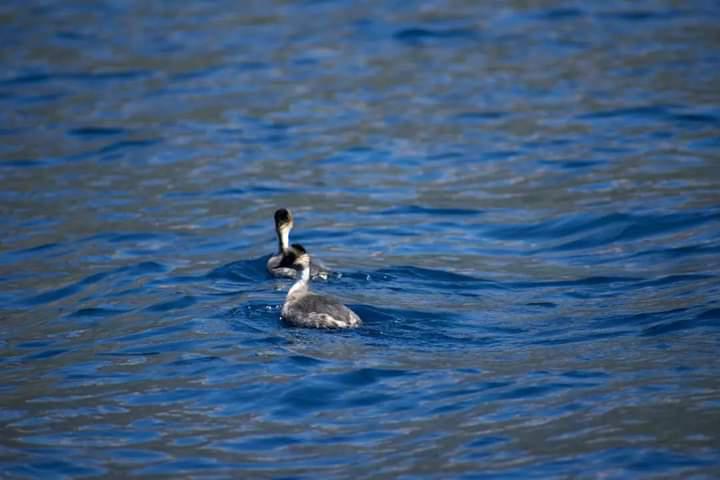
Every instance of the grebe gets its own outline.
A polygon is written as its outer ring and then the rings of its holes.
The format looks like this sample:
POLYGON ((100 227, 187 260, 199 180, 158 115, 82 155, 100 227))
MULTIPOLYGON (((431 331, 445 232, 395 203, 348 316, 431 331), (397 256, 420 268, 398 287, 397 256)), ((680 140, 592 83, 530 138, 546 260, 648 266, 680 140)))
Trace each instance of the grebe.
POLYGON ((293 226, 293 219, 291 214, 288 210, 283 208, 275 211, 274 216, 275 228, 278 241, 278 253, 272 256, 268 259, 267 266, 268 271, 274 275, 294 278, 297 272, 286 262, 282 260, 288 255, 289 249, 289 233, 293 226))
MULTIPOLYGON (((278 243, 278 253, 270 257, 267 262, 267 268, 270 273, 276 276, 293 278, 297 278, 297 271, 292 267, 292 263, 298 255, 296 252, 291 258, 290 255, 293 247, 289 245, 289 234, 294 225, 292 213, 284 207, 275 211, 274 215, 275 227, 278 243)), ((326 280, 328 272, 324 265, 318 262, 312 261, 310 274, 314 278, 320 277, 326 280)))
POLYGON ((293 326, 312 328, 353 328, 361 325, 361 319, 350 309, 333 298, 313 293, 309 290, 311 263, 310 257, 302 246, 295 243, 289 251, 287 261, 292 260, 291 266, 298 271, 298 279, 288 292, 287 297, 282 309, 281 316, 284 321, 293 326))

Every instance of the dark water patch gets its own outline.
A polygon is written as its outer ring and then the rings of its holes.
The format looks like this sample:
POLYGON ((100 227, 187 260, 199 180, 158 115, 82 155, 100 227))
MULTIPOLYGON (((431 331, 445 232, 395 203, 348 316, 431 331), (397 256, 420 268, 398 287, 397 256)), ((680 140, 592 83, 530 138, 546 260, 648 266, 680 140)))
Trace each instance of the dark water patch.
POLYGON ((159 355, 159 352, 153 352, 135 351, 129 352, 131 351, 121 351, 119 352, 98 352, 97 354, 98 356, 117 357, 136 357, 155 356, 159 355))
POLYGON ((156 463, 163 461, 169 461, 172 457, 168 454, 154 450, 153 450, 146 447, 142 449, 118 448, 114 448, 108 453, 112 462, 118 465, 146 465, 156 463))
POLYGON ((228 315, 234 317, 238 317, 244 322, 235 324, 242 329, 261 332, 260 322, 264 322, 277 325, 281 325, 280 318, 280 312, 284 298, 278 298, 277 303, 269 303, 263 300, 252 300, 244 303, 242 306, 232 310, 228 315))
POLYGON ((410 375, 414 375, 414 373, 401 370, 370 368, 363 368, 338 375, 328 375, 319 377, 323 380, 344 385, 350 388, 363 387, 385 380, 410 375))
POLYGON ((434 289, 449 290, 457 290, 458 295, 473 295, 472 292, 486 290, 505 290, 512 287, 503 283, 462 274, 447 271, 411 266, 399 266, 390 268, 385 268, 370 272, 343 272, 339 280, 346 284, 352 282, 380 286, 389 290, 408 293, 414 289, 421 288, 432 285, 434 289))
POLYGON ((683 318, 669 321, 667 320, 647 328, 642 331, 642 335, 647 336, 652 336, 668 334, 675 334, 680 331, 696 329, 702 329, 702 331, 709 333, 720 329, 720 309, 712 309, 701 313, 692 318, 683 318))
POLYGON ((22 301, 22 304, 31 305, 37 305, 51 303, 67 297, 81 292, 86 287, 102 280, 108 276, 111 272, 100 272, 88 276, 79 281, 63 287, 45 292, 28 298, 22 301))
POLYGON ((68 349, 57 348, 59 349, 50 349, 27 355, 23 359, 24 361, 41 360, 50 359, 68 352, 68 349))
POLYGON ((202 283, 206 280, 207 276, 201 274, 196 276, 186 275, 174 275, 165 276, 151 280, 147 286, 158 287, 174 286, 191 284, 202 283))
POLYGON ((498 111, 466 111, 468 112, 463 112, 456 115, 452 118, 461 122, 482 122, 502 119, 507 117, 512 114, 510 112, 498 111))
POLYGON ((155 73, 151 70, 137 69, 136 70, 114 71, 102 71, 98 72, 69 74, 64 76, 70 79, 75 80, 105 81, 124 80, 139 79, 152 76, 155 73))
POLYGON ((456 400, 460 397, 466 397, 495 391, 493 390, 502 389, 513 385, 513 381, 493 381, 473 382, 471 386, 460 386, 455 384, 455 382, 446 380, 447 383, 446 388, 438 392, 429 392, 424 394, 422 398, 427 401, 450 400, 456 400))
POLYGON ((597 217, 585 215, 569 215, 533 224, 505 225, 488 229, 485 234, 493 238, 512 240, 518 239, 525 240, 533 239, 540 240, 550 240, 564 237, 595 229, 613 224, 626 224, 629 220, 629 216, 621 214, 611 214, 597 217))
POLYGON ((686 275, 672 275, 652 280, 635 283, 632 287, 633 288, 662 287, 660 286, 670 285, 681 282, 692 282, 717 278, 713 275, 695 274, 688 274, 686 275))
POLYGON ((60 39, 69 40, 90 40, 95 38, 95 37, 78 32, 62 30, 63 31, 56 31, 55 34, 56 38, 60 39))
POLYGON ((483 280, 466 275, 440 270, 411 266, 398 266, 394 267, 381 269, 373 272, 381 278, 388 277, 394 280, 401 279, 419 279, 423 280, 447 282, 462 283, 471 282, 469 283, 484 282, 483 280))
POLYGON ((624 288, 624 286, 642 280, 636 277, 616 277, 594 276, 592 277, 587 277, 571 280, 558 280, 536 281, 531 282, 527 281, 516 281, 502 283, 507 287, 517 289, 539 289, 563 287, 594 287, 601 286, 613 288, 624 288))
MULTIPOLYGON (((248 438, 218 442, 212 446, 221 450, 240 453, 242 452, 284 450, 297 444, 302 444, 307 442, 300 437, 285 436, 251 436, 248 438)), ((287 477, 288 479, 294 477, 287 477)))
POLYGON ((510 159, 517 156, 520 152, 517 150, 492 150, 481 153, 481 158, 487 161, 503 160, 510 159))
POLYGON ((162 142, 160 139, 141 139, 139 140, 128 140, 115 142, 101 148, 97 153, 106 159, 115 158, 116 154, 120 154, 129 150, 133 150, 140 149, 156 145, 162 142))
POLYGON ((280 416, 290 416, 305 415, 326 405, 332 405, 332 408, 368 408, 394 399, 386 388, 386 393, 377 392, 368 387, 375 384, 385 384, 389 387, 400 377, 405 377, 409 372, 381 369, 365 368, 337 375, 331 374, 315 375, 303 378, 301 384, 296 388, 291 388, 280 400, 280 407, 276 413, 280 416))
POLYGON ((164 312, 178 310, 187 308, 195 304, 196 302, 195 298, 191 296, 185 295, 178 299, 170 301, 158 303, 147 308, 148 311, 159 312, 164 312))
POLYGON ((685 213, 679 214, 655 215, 614 215, 609 225, 605 224, 603 229, 594 234, 553 247, 552 251, 575 250, 599 247, 617 242, 627 242, 655 236, 664 235, 698 226, 710 222, 716 222, 720 220, 720 215, 715 213, 703 212, 696 214, 685 213))
POLYGON ((569 8, 552 8, 541 11, 535 17, 541 20, 554 21, 571 21, 584 16, 585 12, 577 8, 567 7, 569 8))
POLYGON ((446 151, 448 152, 443 152, 435 154, 428 155, 427 158, 430 161, 450 161, 464 158, 465 154, 461 152, 457 151, 446 151))
POLYGON ((246 283, 255 282, 271 278, 270 274, 267 270, 267 264, 270 254, 256 259, 235 261, 221 266, 214 269, 207 274, 207 278, 213 280, 222 280, 234 282, 246 283))
MULTIPOLYGON (((304 244, 308 239, 331 239, 336 240, 346 238, 352 235, 348 232, 342 232, 321 228, 317 228, 310 231, 302 231, 295 233, 293 230, 292 239, 304 244)), ((396 233, 391 230, 387 230, 391 234, 396 233)), ((368 230, 364 230, 363 233, 367 234, 368 230)), ((373 229, 369 231, 375 230, 373 229)))
POLYGON ((648 106, 625 107, 606 110, 602 110, 581 114, 577 116, 578 119, 585 120, 626 118, 631 119, 666 119, 672 106, 668 105, 650 105, 648 106))
POLYGON ((720 137, 716 136, 714 137, 708 137, 696 140, 689 143, 688 147, 692 149, 693 151, 702 150, 713 152, 720 148, 720 137))
POLYGON ((415 205, 410 205, 408 206, 391 208, 378 212, 382 215, 428 215, 433 216, 437 215, 442 216, 475 216, 485 213, 481 211, 472 209, 450 208, 432 208, 415 205))
POLYGON ((317 382, 312 379, 306 379, 301 386, 292 388, 277 401, 281 406, 274 414, 279 417, 292 417, 305 416, 317 410, 333 408, 336 408, 339 402, 336 401, 341 392, 339 387, 321 382, 317 382))
POLYGON ((187 351, 195 344, 195 340, 182 340, 180 341, 166 342, 139 346, 122 349, 109 353, 103 353, 103 355, 124 356, 156 356, 165 353, 175 353, 187 351))
POLYGON ((707 457, 678 452, 666 449, 646 448, 615 448, 602 452, 605 461, 611 461, 616 465, 623 465, 627 471, 639 474, 661 473, 673 476, 683 476, 683 467, 717 465, 717 460, 712 458, 711 453, 707 452, 707 457))
POLYGON ((618 337, 638 334, 635 329, 617 326, 607 331, 595 332, 579 331, 553 331, 526 342, 530 345, 555 346, 579 343, 590 343, 618 337))
POLYGON ((365 164, 370 161, 376 161, 382 159, 388 159, 392 156, 390 153, 382 150, 378 150, 367 147, 357 146, 355 147, 347 148, 341 152, 330 155, 318 161, 318 164, 323 165, 341 165, 345 166, 350 165, 360 165, 365 164))
POLYGON ((164 273, 168 271, 168 268, 164 265, 160 263, 153 261, 145 261, 120 270, 132 275, 143 275, 157 273, 164 273))
POLYGON ((687 246, 656 249, 649 249, 638 252, 628 256, 627 258, 640 258, 650 256, 657 256, 668 260, 694 256, 713 256, 720 253, 720 245, 697 244, 687 246))
POLYGON ((77 73, 41 73, 23 74, 13 77, 0 80, 0 85, 10 86, 39 84, 57 81, 78 81, 82 82, 93 81, 109 81, 137 79, 152 75, 152 72, 148 70, 128 70, 126 71, 104 72, 95 72, 89 73, 85 72, 77 73))
POLYGON ((573 161, 566 161, 560 162, 544 161, 540 163, 552 166, 558 166, 563 169, 570 170, 583 169, 596 167, 605 165, 605 162, 600 161, 578 160, 573 161))
POLYGON ((38 104, 45 104, 52 103, 63 98, 65 94, 57 93, 49 93, 51 94, 36 95, 32 95, 16 96, 16 101, 21 104, 30 106, 38 104))
POLYGON ((316 367, 326 363, 322 360, 312 357, 305 355, 293 355, 287 358, 294 364, 303 367, 316 367))
POLYGON ((453 312, 416 310, 405 308, 392 308, 353 304, 349 307, 359 315, 363 322, 363 326, 359 329, 349 332, 371 339, 379 345, 391 345, 397 342, 403 342, 406 348, 426 350, 463 348, 462 345, 478 348, 492 346, 497 342, 497 338, 485 328, 480 332, 467 323, 465 318, 453 312))
POLYGON ((594 384, 580 383, 554 382, 538 385, 522 386, 501 392, 492 394, 486 397, 495 400, 528 400, 539 397, 544 397, 549 395, 565 393, 568 389, 587 388, 595 386, 594 384))
MULTIPOLYGON (((583 120, 601 120, 624 119, 637 121, 638 120, 651 120, 662 121, 674 126, 698 127, 702 126, 713 127, 717 127, 720 122, 720 116, 712 113, 686 112, 679 106, 665 105, 650 106, 604 110, 581 114, 577 118, 583 120)), ((666 132, 659 137, 662 138, 671 138, 672 132, 666 132)), ((655 136, 659 132, 653 132, 655 136)))
POLYGON ((475 30, 467 28, 430 28, 417 27, 401 29, 393 34, 394 39, 406 44, 416 46, 421 46, 431 42, 437 42, 457 40, 479 40, 479 35, 475 30))
POLYGON ((11 78, 7 78, 0 80, 0 85, 5 85, 30 84, 46 82, 53 77, 47 74, 36 73, 38 74, 24 74, 16 76, 11 78))
POLYGON ((366 409, 370 407, 380 408, 383 404, 390 403, 394 398, 393 396, 387 393, 368 393, 366 394, 353 395, 343 401, 342 405, 348 408, 362 408, 366 409))
POLYGON ((207 194, 202 191, 174 191, 172 192, 163 193, 162 197, 169 200, 176 199, 185 199, 203 197, 207 194))
POLYGON ((675 20, 686 15, 688 11, 675 9, 669 10, 652 10, 629 9, 625 10, 601 12, 595 15, 600 18, 632 22, 664 21, 675 20))
POLYGON ((69 315, 72 318, 100 318, 111 317, 123 314, 128 312, 131 310, 115 309, 104 308, 96 307, 91 308, 84 308, 76 311, 69 315))
POLYGON ((702 125, 707 124, 708 126, 717 127, 720 123, 720 116, 716 115, 709 114, 693 113, 677 113, 670 116, 670 118, 676 122, 692 124, 700 124, 702 125))
POLYGON ((386 327, 390 323, 395 323, 399 328, 412 330, 431 328, 454 320, 458 317, 453 313, 447 312, 439 312, 416 310, 401 308, 381 308, 364 305, 352 305, 352 307, 359 315, 362 311, 365 315, 360 317, 368 324, 385 324, 386 327))
POLYGON ((230 469, 235 470, 241 470, 243 465, 237 465, 233 462, 220 462, 216 459, 205 457, 193 457, 169 461, 154 465, 148 465, 132 471, 132 475, 141 478, 147 478, 150 476, 187 476, 193 474, 201 473, 205 476, 213 476, 212 472, 216 472, 230 469))
POLYGON ((536 149, 538 148, 563 147, 572 145, 577 141, 573 138, 555 137, 556 138, 538 139, 523 142, 522 146, 536 149))
POLYGON ((121 267, 104 272, 99 272, 91 275, 79 281, 66 286, 39 294, 23 300, 21 304, 32 305, 37 305, 51 303, 82 292, 87 287, 97 283, 109 277, 119 274, 125 274, 136 277, 154 273, 159 273, 168 270, 164 266, 156 262, 148 261, 126 267, 121 267))
POLYGON ((716 308, 714 309, 710 309, 705 311, 698 315, 697 319, 704 321, 706 320, 711 321, 716 321, 720 320, 720 308, 716 308))
POLYGON ((52 242, 28 248, 26 248, 10 252, 7 253, 10 255, 18 255, 16 256, 32 255, 49 250, 53 250, 59 247, 61 245, 58 243, 52 242))
POLYGON ((23 159, 19 160, 4 160, 0 161, 0 167, 11 168, 25 168, 45 166, 48 165, 47 161, 32 159, 23 159))
POLYGON ((608 378, 609 376, 607 372, 602 371, 580 370, 574 370, 570 371, 562 372, 563 377, 578 379, 593 379, 608 378))
POLYGON ((641 327, 648 324, 668 321, 672 321, 679 316, 683 317, 688 315, 688 309, 684 308, 678 308, 676 309, 665 310, 650 312, 645 312, 637 314, 630 314, 612 315, 592 320, 591 323, 594 328, 601 329, 606 329, 630 327, 631 328, 641 327))
POLYGON ((68 131, 68 134, 79 137, 84 138, 94 138, 101 137, 114 136, 124 134, 128 132, 124 129, 120 128, 104 127, 83 127, 79 128, 75 128, 68 131))
POLYGON ((34 340, 32 341, 23 342, 16 344, 17 348, 24 349, 34 349, 46 347, 54 343, 54 340, 34 340))
POLYGON ((102 476, 107 474, 107 469, 91 465, 95 462, 86 462, 58 459, 49 459, 42 454, 38 460, 26 459, 21 462, 16 459, 9 461, 6 465, 8 474, 16 476, 19 478, 58 478, 58 472, 62 472, 62 476, 71 478, 74 477, 81 478, 85 477, 102 476))
POLYGON ((570 236, 576 236, 587 232, 586 236, 549 248, 553 251, 574 250, 601 246, 620 241, 630 241, 674 232, 702 225, 706 223, 720 221, 720 215, 714 212, 688 212, 659 215, 646 214, 648 215, 615 213, 597 217, 586 215, 572 215, 528 225, 509 225, 489 228, 485 233, 492 238, 515 240, 555 240, 570 236))
POLYGON ((228 188, 212 192, 211 195, 219 197, 243 197, 257 195, 269 195, 282 193, 288 191, 285 189, 272 186, 255 185, 244 188, 228 188))
POLYGON ((129 243, 149 241, 162 238, 162 236, 154 233, 110 233, 102 234, 94 238, 102 238, 111 243, 129 243))
POLYGON ((204 365, 218 363, 226 364, 225 360, 222 357, 201 355, 202 356, 194 356, 191 358, 185 358, 171 362, 169 365, 173 367, 182 367, 204 365))
POLYGON ((525 305, 533 307, 550 308, 556 308, 558 304, 551 302, 530 302, 525 305))
POLYGON ((176 324, 170 325, 165 325, 157 327, 148 327, 140 332, 118 337, 114 337, 104 340, 104 342, 113 344, 122 343, 141 343, 142 341, 157 337, 169 337, 175 334, 187 332, 192 328, 190 322, 184 322, 176 324))
POLYGON ((505 444, 511 441, 511 438, 506 436, 497 436, 490 435, 486 436, 483 436, 467 443, 466 447, 474 449, 478 448, 482 448, 493 447, 497 445, 505 444))
MULTIPOLYGON (((275 335, 262 335, 262 330, 252 325, 249 326, 248 322, 243 322, 235 321, 230 324, 233 331, 240 333, 254 332, 257 336, 248 337, 244 337, 240 343, 242 346, 250 348, 268 348, 272 349, 278 347, 285 347, 293 345, 293 340, 286 337, 275 335)), ((280 315, 278 311, 277 317, 272 318, 280 324, 280 315)))
POLYGON ((208 390, 201 388, 183 388, 179 389, 174 389, 154 391, 146 391, 141 395, 133 393, 125 395, 120 395, 116 397, 119 403, 126 406, 148 406, 159 405, 168 406, 180 403, 193 403, 197 401, 208 394, 208 390))
POLYGON ((195 80, 204 78, 222 72, 228 65, 214 65, 206 67, 178 73, 171 76, 171 81, 177 81, 181 82, 187 80, 195 80))

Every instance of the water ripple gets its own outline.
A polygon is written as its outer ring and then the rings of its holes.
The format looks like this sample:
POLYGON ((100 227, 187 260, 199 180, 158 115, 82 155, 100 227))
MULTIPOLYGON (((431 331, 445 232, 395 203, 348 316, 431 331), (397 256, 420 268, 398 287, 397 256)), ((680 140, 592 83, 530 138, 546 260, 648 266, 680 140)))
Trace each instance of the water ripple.
POLYGON ((76 4, 49 0, 39 6, 14 2, 0 5, 5 46, 1 79, 0 244, 0 478, 152 477, 253 478, 644 478, 707 478, 720 468, 717 355, 720 338, 720 177, 716 165, 720 146, 716 6, 712 2, 572 5, 477 2, 302 2, 244 2, 241 7, 210 2, 76 4), (277 246, 271 214, 281 206, 294 210, 293 236, 336 273, 312 288, 343 300, 363 318, 363 327, 346 332, 290 328, 279 317, 291 280, 270 277, 265 262, 277 246))

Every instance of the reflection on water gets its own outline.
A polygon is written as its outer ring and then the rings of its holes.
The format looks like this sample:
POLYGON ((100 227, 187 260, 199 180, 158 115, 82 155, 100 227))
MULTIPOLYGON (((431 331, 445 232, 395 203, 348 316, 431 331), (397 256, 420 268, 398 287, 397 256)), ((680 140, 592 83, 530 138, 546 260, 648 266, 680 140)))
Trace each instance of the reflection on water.
POLYGON ((14 478, 103 476, 334 477, 361 478, 495 476, 623 477, 712 475, 720 467, 718 387, 720 227, 719 189, 720 112, 717 4, 660 1, 570 5, 547 1, 479 5, 475 2, 280 2, 267 3, 13 2, 0 6, 3 29, 0 144, 0 363, 0 476, 14 478), (278 317, 288 282, 267 277, 264 262, 275 247, 271 214, 279 205, 292 208, 297 221, 293 236, 340 273, 315 288, 345 299, 366 321, 358 331, 334 333, 285 328, 278 317))

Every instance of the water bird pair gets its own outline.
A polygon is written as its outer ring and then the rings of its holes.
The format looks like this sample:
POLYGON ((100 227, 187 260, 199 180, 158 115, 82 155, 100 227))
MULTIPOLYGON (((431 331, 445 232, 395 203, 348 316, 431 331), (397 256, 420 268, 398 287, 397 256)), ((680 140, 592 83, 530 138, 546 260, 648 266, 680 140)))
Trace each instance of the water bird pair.
POLYGON ((274 215, 276 233, 278 240, 278 253, 270 257, 267 263, 268 271, 275 276, 288 277, 297 279, 288 292, 281 314, 282 319, 290 325, 312 328, 352 328, 361 325, 361 319, 349 308, 333 298, 311 292, 309 286, 311 278, 327 278, 328 271, 321 263, 313 261, 303 246, 299 244, 289 244, 289 234, 294 225, 292 215, 289 210, 283 208, 276 211, 274 215))

